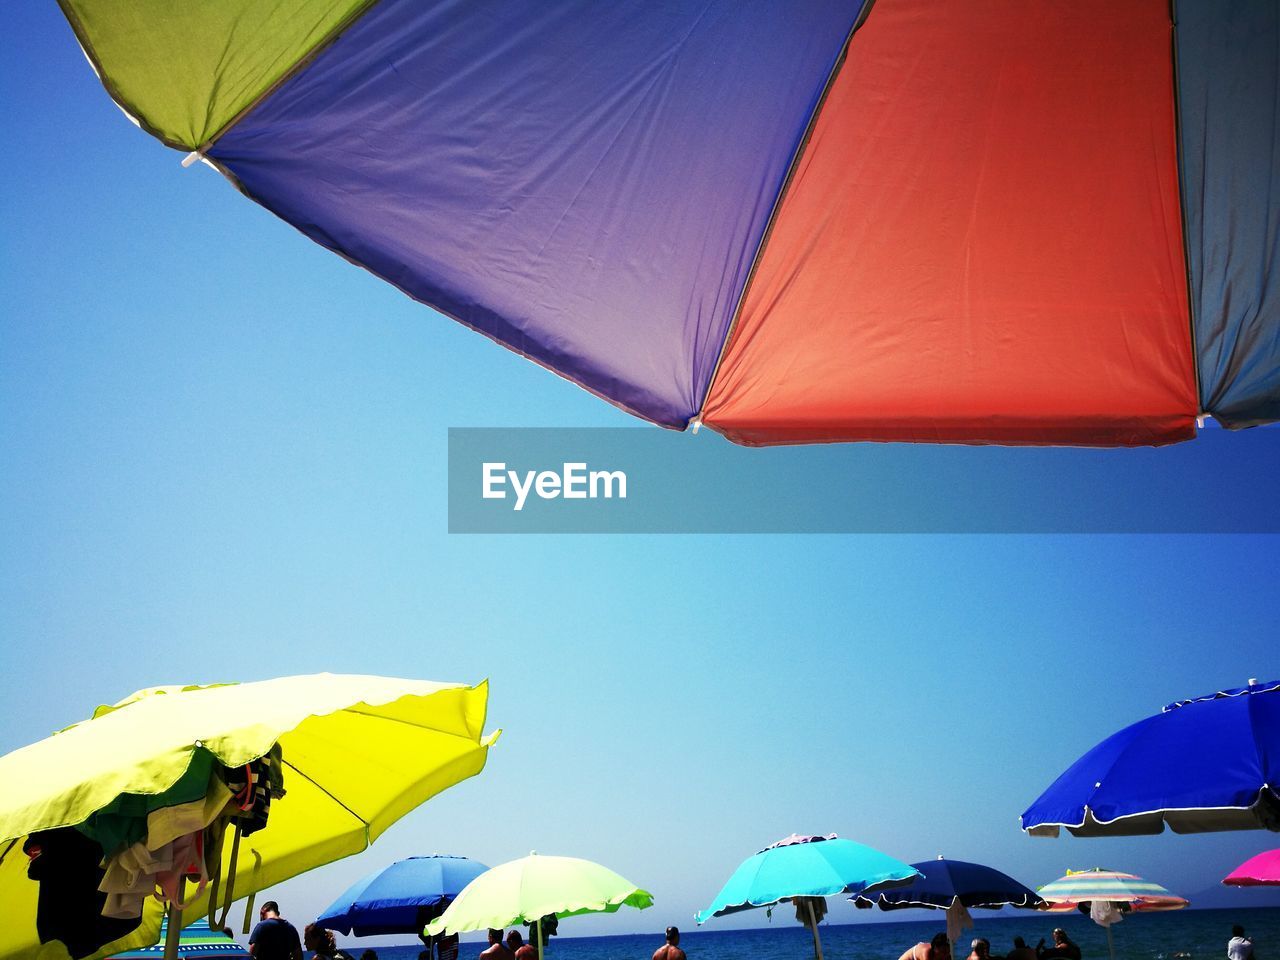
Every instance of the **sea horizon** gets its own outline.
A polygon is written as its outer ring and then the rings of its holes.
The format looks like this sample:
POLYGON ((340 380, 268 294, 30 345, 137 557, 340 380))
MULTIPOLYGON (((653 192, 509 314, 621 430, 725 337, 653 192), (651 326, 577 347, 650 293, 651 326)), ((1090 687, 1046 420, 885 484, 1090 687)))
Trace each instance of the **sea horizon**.
MULTIPOLYGON (((1259 960, 1273 960, 1280 951, 1280 906, 1252 905, 1235 907, 1209 907, 1172 912, 1129 915, 1112 929, 1117 960, 1170 960, 1176 954, 1195 959, 1223 957, 1232 924, 1239 923, 1255 938, 1259 960)), ((727 960, 746 955, 765 960, 807 960, 813 956, 813 938, 782 905, 768 925, 738 929, 681 928, 681 945, 692 960, 727 960)), ((912 910, 913 916, 820 924, 824 960, 895 960, 909 947, 946 928, 942 911, 931 916, 912 910)), ((1061 925, 1081 948, 1084 960, 1108 960, 1105 930, 1080 913, 1050 914, 1031 910, 983 916, 975 910, 974 928, 961 934, 957 956, 963 958, 973 937, 988 938, 994 956, 1004 956, 1018 935, 1033 948, 1041 938, 1049 940, 1053 927, 1061 925)), ((546 950, 547 960, 646 960, 664 940, 660 929, 653 932, 553 937, 546 950)), ((387 944, 339 936, 339 945, 357 960, 365 949, 375 950, 379 960, 416 960, 421 945, 407 940, 387 944)), ((459 960, 474 960, 483 946, 483 938, 464 940, 459 960)))

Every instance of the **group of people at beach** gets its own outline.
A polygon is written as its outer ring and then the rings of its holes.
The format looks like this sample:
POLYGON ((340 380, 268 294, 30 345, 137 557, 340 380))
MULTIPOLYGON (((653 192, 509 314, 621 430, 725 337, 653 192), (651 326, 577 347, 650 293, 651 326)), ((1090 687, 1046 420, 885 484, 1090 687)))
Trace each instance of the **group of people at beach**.
MULTIPOLYGON (((307 925, 301 941, 295 927, 280 916, 278 904, 269 900, 260 908, 260 921, 250 936, 249 951, 254 960, 304 960, 303 945, 308 952, 306 960, 353 960, 352 956, 337 948, 333 932, 314 924, 307 925)), ((1081 950, 1060 927, 1052 931, 1052 945, 1047 947, 1044 938, 1032 949, 1021 936, 1013 937, 1013 948, 1003 955, 992 954, 989 939, 973 938, 967 960, 1082 960, 1081 950)), ((489 929, 487 946, 479 955, 479 960, 539 960, 536 944, 526 942, 518 930, 489 929)), ((905 951, 898 960, 953 960, 951 943, 946 933, 937 933, 929 943, 919 942, 905 951)), ((458 960, 458 935, 430 938, 423 934, 425 948, 418 960, 458 960)), ((1228 960, 1257 960, 1252 940, 1241 925, 1234 925, 1227 949, 1228 960)), ((680 931, 676 926, 666 927, 664 944, 655 951, 651 960, 688 960, 680 945, 680 931)), ((543 937, 554 934, 554 918, 544 918, 543 937)), ((360 960, 378 960, 376 952, 367 948, 360 956, 360 960)))
POLYGON ((514 929, 504 934, 504 930, 491 928, 488 932, 488 945, 480 954, 480 960, 537 960, 537 950, 535 946, 525 942, 522 934, 514 929))
MULTIPOLYGON (((254 927, 249 940, 249 953, 256 960, 303 960, 305 946, 307 960, 353 960, 350 954, 338 948, 333 932, 314 923, 306 925, 303 936, 299 937, 296 927, 280 915, 278 902, 268 901, 260 906, 258 924, 254 927)), ((378 960, 376 951, 367 948, 360 954, 360 960, 378 960)))
MULTIPOLYGON (((1013 938, 1013 948, 1005 955, 992 954, 989 940, 979 937, 972 940, 971 951, 966 960, 1081 960, 1081 949, 1071 940, 1062 928, 1056 928, 1052 931, 1053 945, 1047 947, 1043 938, 1035 948, 1029 947, 1021 936, 1013 938)), ((938 933, 927 943, 917 943, 902 954, 899 960, 952 960, 952 950, 950 941, 946 933, 938 933)))

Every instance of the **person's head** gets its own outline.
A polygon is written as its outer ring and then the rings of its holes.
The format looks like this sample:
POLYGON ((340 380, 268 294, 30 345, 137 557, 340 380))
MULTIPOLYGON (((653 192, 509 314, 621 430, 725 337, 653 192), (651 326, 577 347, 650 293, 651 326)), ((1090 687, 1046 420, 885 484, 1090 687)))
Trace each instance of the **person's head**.
POLYGON ((1243 937, 1245 934, 1245 930, 1242 925, 1237 924, 1232 926, 1232 937, 1243 937))
POLYGON ((1022 949, 1026 949, 1026 944, 1024 939, 1018 935, 1013 938, 1013 943, 1015 948, 1022 949))
POLYGON ((278 903, 272 900, 268 900, 261 905, 260 910, 260 919, 266 919, 270 917, 279 917, 279 907, 278 903))
POLYGON ((523 938, 521 934, 518 930, 513 929, 506 935, 506 945, 513 952, 523 945, 523 938))
POLYGON ((1052 932, 1053 939, 1056 944, 1065 944, 1070 942, 1065 931, 1061 928, 1055 928, 1052 932))
POLYGON ((372 949, 365 949, 360 956, 360 960, 378 960, 377 953, 372 949))
POLYGON ((931 955, 935 958, 941 958, 950 957, 950 942, 945 932, 934 935, 930 942, 930 947, 931 955))
POLYGON ((313 923, 307 925, 304 929, 303 942, 305 949, 328 955, 336 952, 336 941, 333 932, 314 923, 313 923))
POLYGON ((971 949, 974 954, 980 957, 987 957, 989 954, 990 945, 988 940, 984 938, 974 938, 971 943, 971 949))
POLYGON ((666 928, 665 937, 667 943, 673 946, 678 945, 680 940, 680 932, 678 928, 674 926, 670 926, 666 928))
POLYGON ((488 942, 492 945, 501 943, 503 939, 504 930, 492 928, 488 930, 488 942))

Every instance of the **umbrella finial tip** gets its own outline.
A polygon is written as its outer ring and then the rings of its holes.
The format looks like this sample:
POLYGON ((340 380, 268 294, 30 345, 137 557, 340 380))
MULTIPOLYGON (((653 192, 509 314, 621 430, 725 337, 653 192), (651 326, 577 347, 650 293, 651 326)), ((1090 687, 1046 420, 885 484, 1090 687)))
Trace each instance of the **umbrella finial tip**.
POLYGON ((1248 682, 1249 687, 1255 686, 1258 684, 1258 680, 1255 678, 1250 678, 1248 682))

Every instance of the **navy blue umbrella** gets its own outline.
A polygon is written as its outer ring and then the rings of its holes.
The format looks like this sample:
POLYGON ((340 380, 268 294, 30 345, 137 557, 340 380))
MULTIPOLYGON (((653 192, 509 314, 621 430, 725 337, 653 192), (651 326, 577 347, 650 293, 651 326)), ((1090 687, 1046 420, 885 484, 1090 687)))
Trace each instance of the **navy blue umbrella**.
POLYGON ((359 881, 341 895, 316 921, 319 926, 357 936, 409 933, 419 934, 426 922, 421 911, 435 908, 436 914, 451 902, 471 880, 488 870, 486 865, 463 857, 434 855, 426 857, 414 857, 399 861, 359 881))
POLYGON ((1044 901, 1032 890, 1000 871, 984 865, 958 860, 947 860, 939 857, 933 861, 926 861, 910 865, 923 875, 907 885, 884 890, 869 896, 865 894, 850 898, 857 907, 866 909, 877 906, 885 910, 915 908, 950 909, 957 901, 966 908, 998 909, 1006 905, 1025 908, 1038 908, 1044 901))
MULTIPOLYGON (((1251 680, 1249 685, 1167 705, 1162 712, 1134 724, 1107 738, 1074 763, 1022 815, 1022 828, 1032 835, 1058 836, 1061 826, 1078 836, 1099 836, 1159 834, 1166 824, 1177 833, 1263 828, 1280 831, 1280 681, 1261 683, 1251 680)), ((1064 719, 1091 708, 1077 705, 1058 712, 1041 733, 1060 738, 1064 719)))

